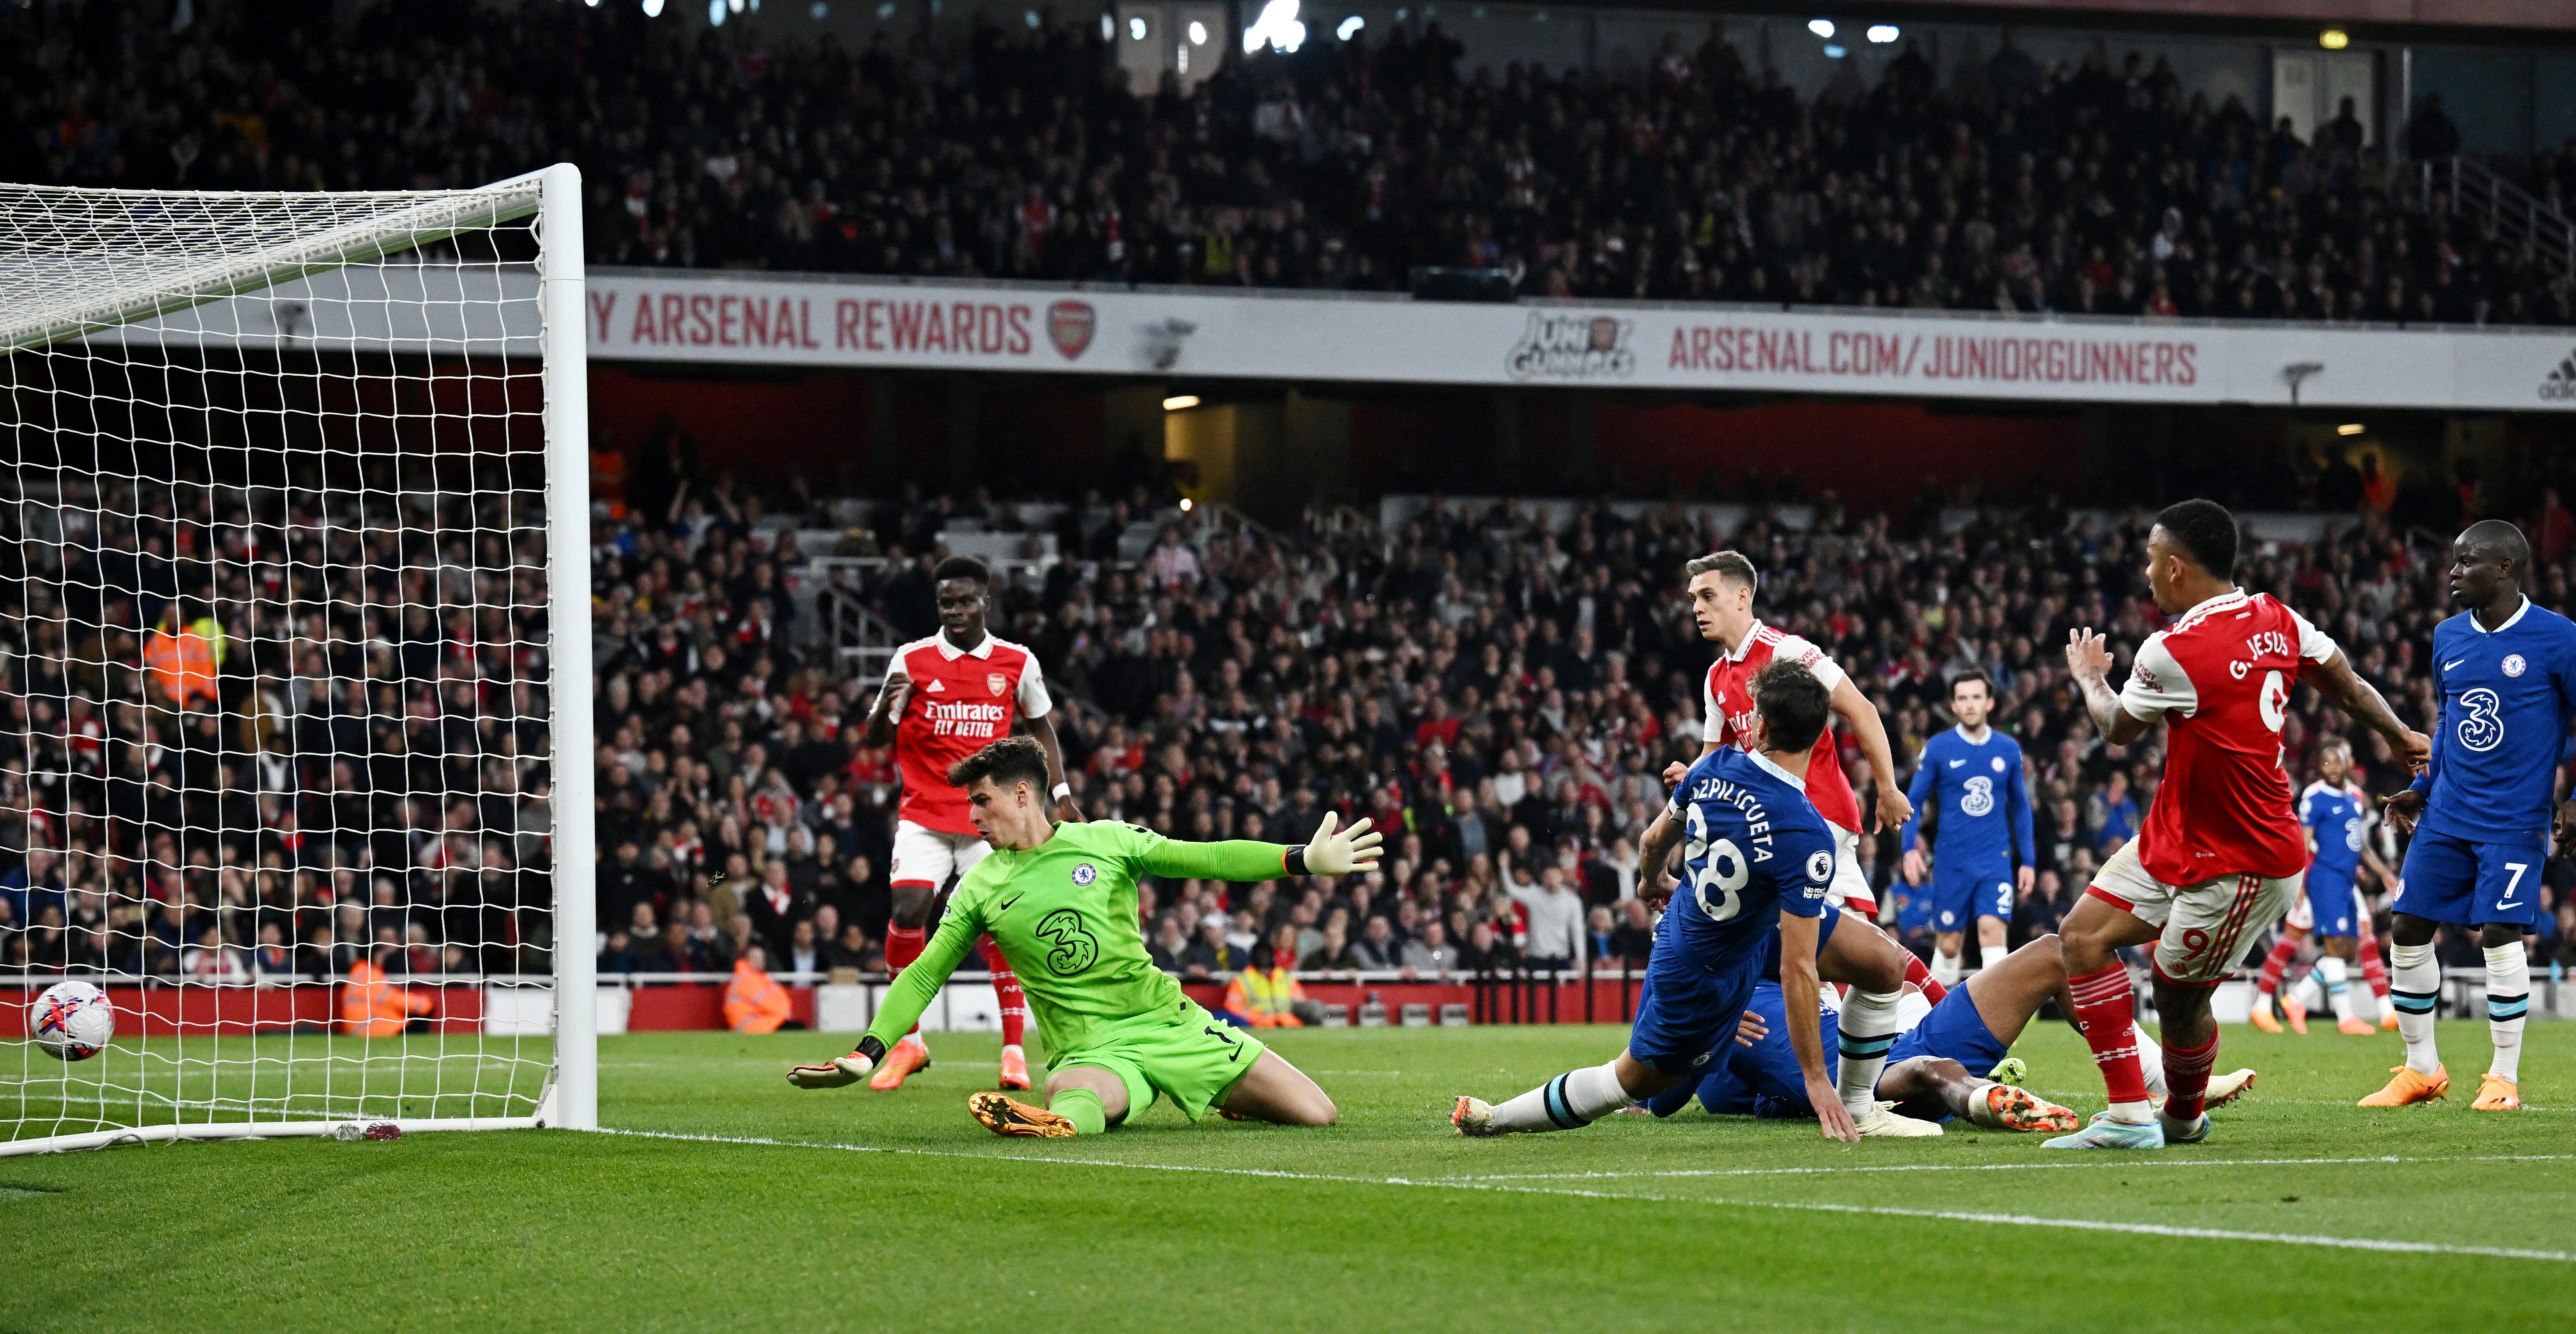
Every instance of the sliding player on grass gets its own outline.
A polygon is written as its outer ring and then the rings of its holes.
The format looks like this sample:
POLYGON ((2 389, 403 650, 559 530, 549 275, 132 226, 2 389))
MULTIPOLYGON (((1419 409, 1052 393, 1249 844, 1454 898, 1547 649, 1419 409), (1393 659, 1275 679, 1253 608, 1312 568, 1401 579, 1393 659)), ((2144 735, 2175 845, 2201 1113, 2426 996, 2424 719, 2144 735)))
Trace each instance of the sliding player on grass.
POLYGON ((836 1087, 866 1079, 893 1039, 904 1035, 978 939, 988 933, 1019 970, 1050 1065, 1044 1108, 991 1091, 970 1096, 969 1113, 998 1135, 1051 1138, 1100 1133, 1166 1096, 1194 1121, 1212 1105, 1235 1117, 1295 1125, 1330 1125, 1338 1111, 1321 1089, 1259 1040, 1214 1018, 1150 961, 1139 923, 1136 882, 1141 875, 1244 881, 1364 872, 1376 867, 1381 839, 1364 819, 1341 831, 1328 813, 1311 843, 1301 848, 1247 841, 1185 843, 1124 823, 1054 823, 1048 818, 1048 756, 1035 739, 1014 736, 990 744, 951 768, 947 780, 966 794, 973 824, 992 851, 963 878, 925 952, 894 982, 874 1023, 853 1052, 828 1064, 795 1067, 787 1079, 800 1088, 836 1087))
POLYGON ((2146 576, 2157 607, 2174 620, 2139 645, 2126 685, 2115 692, 2106 681, 2113 658, 2104 637, 2087 627, 2071 630, 2066 662, 2098 734, 2113 746, 2136 743, 2161 721, 2168 729, 2165 775, 2141 830, 2106 861, 2060 931, 2075 1013, 2105 1081, 2111 1105, 2083 1130, 2045 1142, 2063 1149, 2154 1149, 2207 1137, 2204 1099, 2219 1041, 2210 993, 2239 966, 2263 924, 2281 919, 2301 889, 2308 856, 2279 742, 2293 692, 2305 676, 2324 698, 2385 737, 2412 768, 2421 769, 2430 742, 2398 721, 2376 689, 2358 676, 2331 637, 2266 594, 2244 592, 2233 580, 2239 534, 2233 515, 2213 501, 2191 499, 2163 510, 2148 534, 2146 576), (2149 1101, 2137 1055, 2134 982, 2115 950, 2150 943, 2168 1096, 2161 1108, 2149 1101))
POLYGON ((2510 523, 2485 519, 2456 538, 2448 577, 2453 598, 2468 609, 2435 627, 2433 662, 2440 703, 2430 767, 2386 806, 2400 830, 2414 829, 2392 909, 2392 978, 2406 1058, 2385 1088, 2359 1101, 2361 1106, 2397 1106, 2444 1096, 2450 1082, 2437 1054, 2433 1020, 2442 975, 2433 944, 2439 923, 2476 931, 2487 962, 2487 1003, 2494 1055, 2472 1110, 2517 1111, 2520 1046, 2528 1008, 2529 968, 2523 936, 2537 925, 2542 871, 2553 836, 2562 851, 2576 833, 2576 801, 2552 809, 2569 714, 2576 706, 2576 622, 2532 603, 2519 586, 2531 556, 2525 536, 2510 523))
MULTIPOLYGON (((1772 952, 1775 929, 1789 1040, 1801 1079, 1827 1138, 1854 1142, 1864 1134, 1938 1134, 1868 1103, 1868 1118, 1856 1118, 1825 1066, 1818 1013, 1819 921, 1836 874, 1834 829, 1805 797, 1806 771, 1829 707, 1826 687, 1804 665, 1777 660, 1754 678, 1749 750, 1715 747, 1693 764, 1646 836, 1643 853, 1658 879, 1674 837, 1686 833, 1687 892, 1678 895, 1658 926, 1630 1044, 1607 1064, 1569 1072, 1496 1107, 1470 1096, 1458 1097, 1450 1120, 1462 1135, 1479 1136, 1576 1128, 1674 1087, 1692 1084, 1734 1032, 1772 952)), ((1845 1047, 1845 1075, 1874 1082, 1895 1027, 1884 1037, 1845 1047)))
MULTIPOLYGON (((2066 1010, 2063 963, 2056 936, 2042 936, 1981 971, 1937 1006, 1909 994, 1903 1010, 1909 1022, 1891 1049, 1874 1096, 1895 1103, 1900 1114, 1939 1123, 1963 1116, 1979 1127, 2020 1131, 2073 1130, 2081 1123, 2077 1114, 2015 1086, 2027 1073, 2009 1049, 2042 1006, 2053 998, 2066 1010)), ((1758 987, 1731 1049, 1696 1086, 1675 1087, 1646 1104, 1656 1116, 1671 1116, 1695 1097, 1711 1113, 1794 1119, 1814 1117, 1785 1041, 1786 1003, 1782 988, 1768 981, 1758 987)), ((2210 1081, 2208 1105, 2224 1105, 2252 1085, 2256 1072, 2243 1069, 2210 1081)), ((2162 1094, 2160 1070, 2146 1069, 2151 1097, 2162 1094)), ((1829 1011, 1819 1019, 1830 1034, 1838 1017, 1829 1011)))

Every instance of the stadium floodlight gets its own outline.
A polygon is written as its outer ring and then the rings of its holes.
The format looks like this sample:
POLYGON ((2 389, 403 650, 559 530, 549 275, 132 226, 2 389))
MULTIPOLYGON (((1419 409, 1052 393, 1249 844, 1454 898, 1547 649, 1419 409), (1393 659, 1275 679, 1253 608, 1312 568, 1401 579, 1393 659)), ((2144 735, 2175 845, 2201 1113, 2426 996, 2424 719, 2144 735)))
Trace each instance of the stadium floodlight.
POLYGON ((1818 18, 1810 21, 1807 26, 1810 32, 1821 39, 1830 39, 1835 35, 1836 26, 1830 19, 1818 18))
POLYGON ((1202 22, 1194 20, 1188 24, 1187 33, 1189 42, 1193 45, 1204 45, 1208 39, 1208 31, 1202 22))
POLYGON ((1148 21, 1142 17, 1131 17, 1129 21, 1129 33, 1132 40, 1139 41, 1145 40, 1149 33, 1148 21))
POLYGON ((117 779, 87 783, 75 765, 0 768, 0 844, 67 928, 0 968, 0 1156, 168 1140, 326 1135, 386 1122, 405 1131, 597 1125, 586 309, 578 169, 560 165, 478 189, 365 193, 181 192, 0 185, 1 555, 26 572, 11 634, 55 669, 27 672, 14 720, 91 716, 117 779), (115 1042, 85 1059, 59 1060, 31 1037, 30 1005, 75 968, 116 1008, 115 1042), (122 552, 182 554, 143 583, 102 571, 122 552), (69 658, 76 643, 104 646, 87 673, 69 658))
POLYGON ((641 0, 641 10, 646 18, 657 18, 664 12, 665 0, 641 0))
POLYGON ((728 16, 727 0, 708 0, 708 22, 711 27, 722 27, 728 16))
POLYGON ((1256 52, 1265 44, 1282 53, 1293 53, 1301 47, 1306 35, 1306 26, 1298 20, 1301 0, 1267 0, 1254 23, 1244 31, 1243 48, 1246 55, 1256 52))
POLYGON ((1873 44, 1891 44, 1898 40, 1901 32, 1897 26, 1889 24, 1877 24, 1869 27, 1866 31, 1867 40, 1873 44))

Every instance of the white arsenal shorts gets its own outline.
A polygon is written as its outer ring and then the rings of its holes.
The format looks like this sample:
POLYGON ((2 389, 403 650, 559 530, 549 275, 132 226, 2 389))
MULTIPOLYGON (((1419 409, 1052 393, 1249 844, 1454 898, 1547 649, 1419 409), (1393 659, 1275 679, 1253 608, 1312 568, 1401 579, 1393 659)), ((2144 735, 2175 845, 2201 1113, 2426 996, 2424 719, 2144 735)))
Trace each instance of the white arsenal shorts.
POLYGON ((990 852, 990 846, 975 834, 958 834, 931 830, 914 822, 899 820, 893 840, 889 884, 926 883, 935 890, 946 887, 952 874, 960 877, 990 852))
POLYGON ((2167 983, 2211 987, 2233 975, 2267 926, 2282 919, 2294 902, 2303 901, 2303 872, 2284 877, 2230 875, 2187 886, 2165 885, 2144 871, 2132 838, 2099 869, 2088 892, 2161 931, 2153 956, 2156 975, 2167 983))
POLYGON ((1859 859, 1857 833, 1828 823, 1833 830, 1836 846, 1835 872, 1830 887, 1830 895, 1848 909, 1875 922, 1878 915, 1877 903, 1859 859))

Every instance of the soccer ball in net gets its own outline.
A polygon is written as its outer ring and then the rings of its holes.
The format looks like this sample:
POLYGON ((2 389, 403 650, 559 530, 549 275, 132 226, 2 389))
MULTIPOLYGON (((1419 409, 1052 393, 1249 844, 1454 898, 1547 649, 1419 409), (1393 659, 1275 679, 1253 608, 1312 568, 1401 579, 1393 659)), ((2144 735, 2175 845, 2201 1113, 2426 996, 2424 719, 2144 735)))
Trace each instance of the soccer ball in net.
POLYGON ((28 1013, 29 1030, 36 1043, 49 1054, 63 1061, 83 1061, 96 1056, 115 1036, 115 1015, 109 998, 96 986, 84 981, 64 981, 42 992, 28 1013))

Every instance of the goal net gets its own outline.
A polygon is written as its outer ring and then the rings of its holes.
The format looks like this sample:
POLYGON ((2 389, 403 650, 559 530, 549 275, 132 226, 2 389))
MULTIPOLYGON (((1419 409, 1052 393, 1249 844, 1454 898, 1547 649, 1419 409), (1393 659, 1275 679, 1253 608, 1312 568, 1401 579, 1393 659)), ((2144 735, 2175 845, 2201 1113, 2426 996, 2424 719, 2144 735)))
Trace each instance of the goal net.
POLYGON ((408 1130, 595 1124, 586 417, 578 172, 565 165, 479 190, 251 195, 0 186, 0 853, 0 1155, 163 1139, 324 1134, 389 1122, 408 1130), (60 1060, 30 1020, 66 981, 95 987, 114 1009, 114 1040, 88 1059, 60 1060))

